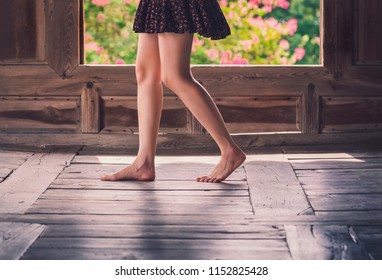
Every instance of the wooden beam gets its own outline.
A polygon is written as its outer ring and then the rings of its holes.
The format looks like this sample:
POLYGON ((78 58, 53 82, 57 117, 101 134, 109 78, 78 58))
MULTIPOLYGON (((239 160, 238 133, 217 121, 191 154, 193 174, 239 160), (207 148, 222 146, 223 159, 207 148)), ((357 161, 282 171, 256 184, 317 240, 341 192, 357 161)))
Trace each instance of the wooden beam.
POLYGON ((316 93, 316 89, 314 84, 310 83, 307 88, 307 90, 303 93, 302 100, 302 106, 301 121, 302 133, 311 134, 318 134, 320 131, 320 98, 316 93))
POLYGON ((87 83, 86 87, 83 91, 81 98, 81 133, 97 133, 101 130, 100 106, 100 98, 97 89, 93 85, 93 83, 87 83))
POLYGON ((46 9, 47 39, 46 37, 47 55, 48 63, 57 74, 63 79, 69 78, 73 71, 79 64, 79 49, 80 51, 79 42, 79 0, 48 0, 46 3, 46 9))
POLYGON ((324 65, 330 72, 333 76, 334 80, 341 80, 346 71, 353 65, 354 41, 354 0, 323 0, 323 61, 324 65))

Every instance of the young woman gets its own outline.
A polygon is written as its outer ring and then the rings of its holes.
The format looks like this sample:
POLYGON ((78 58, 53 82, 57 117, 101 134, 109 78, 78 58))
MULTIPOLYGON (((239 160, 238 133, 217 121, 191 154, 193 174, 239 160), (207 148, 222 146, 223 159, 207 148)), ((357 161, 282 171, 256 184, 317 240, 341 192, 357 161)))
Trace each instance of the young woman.
POLYGON ((228 131, 221 115, 213 100, 205 88, 193 78, 190 69, 190 60, 194 33, 213 39, 222 39, 230 35, 230 29, 228 25, 217 0, 141 0, 137 10, 133 30, 139 34, 138 49, 136 67, 136 74, 138 86, 138 103, 139 149, 136 159, 132 164, 115 174, 102 176, 101 180, 109 181, 126 180, 134 180, 149 181, 155 179, 155 157, 158 132, 162 108, 163 98, 162 83, 178 96, 192 113, 205 128, 216 142, 221 152, 221 157, 220 161, 210 175, 195 179, 200 182, 216 183, 224 180, 237 168, 244 162, 246 157, 243 151, 235 144, 228 131))

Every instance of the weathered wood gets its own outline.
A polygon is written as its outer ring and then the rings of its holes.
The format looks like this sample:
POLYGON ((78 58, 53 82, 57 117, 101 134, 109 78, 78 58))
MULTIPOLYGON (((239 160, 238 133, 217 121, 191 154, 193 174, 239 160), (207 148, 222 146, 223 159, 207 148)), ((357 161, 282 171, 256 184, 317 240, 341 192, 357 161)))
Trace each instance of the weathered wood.
POLYGON ((353 62, 354 36, 354 1, 344 0, 338 0, 334 1, 330 0, 324 0, 322 9, 323 13, 323 59, 324 65, 330 72, 333 76, 334 80, 341 80, 344 74, 351 67, 353 62))
POLYGON ((378 210, 382 210, 382 194, 381 193, 377 194, 339 194, 321 195, 317 195, 309 196, 309 200, 313 207, 314 211, 355 211, 359 210, 366 211, 378 210))
POLYGON ((382 25, 382 20, 380 14, 382 10, 382 5, 381 1, 375 0, 371 0, 365 1, 359 0, 356 1, 357 15, 357 20, 358 20, 356 28, 357 34, 357 47, 358 47, 356 55, 357 64, 370 64, 375 65, 377 64, 382 65, 382 37, 380 31, 378 27, 382 25))
POLYGON ((43 43, 45 39, 44 28, 45 23, 43 19, 45 15, 41 13, 44 8, 44 1, 42 0, 33 1, 21 0, 15 0, 13 1, 1 1, 0 6, 0 62, 10 64, 16 64, 21 63, 23 64, 34 63, 34 64, 43 62, 44 58, 45 46, 43 43))
POLYGON ((299 170, 307 170, 312 169, 316 170, 333 169, 338 169, 336 170, 345 169, 355 169, 359 168, 364 169, 376 169, 382 168, 382 158, 371 158, 363 159, 351 158, 346 159, 300 159, 292 160, 290 161, 294 169, 299 170))
POLYGON ((222 183, 210 184, 197 184, 194 180, 186 181, 182 180, 164 181, 158 180, 151 182, 112 182, 100 181, 98 177, 94 179, 84 179, 80 180, 70 179, 57 179, 50 185, 49 189, 82 189, 113 190, 146 191, 154 191, 167 192, 168 194, 172 193, 176 194, 174 191, 186 194, 188 193, 196 195, 203 195, 220 196, 228 195, 237 196, 248 196, 248 186, 246 181, 231 181, 222 183))
POLYGON ((26 161, 29 157, 33 155, 34 154, 30 152, 26 152, 8 151, 0 150, 0 184, 7 177, 16 169, 26 161))
POLYGON ((52 68, 61 78, 65 79, 69 78, 74 69, 79 65, 79 17, 79 1, 75 0, 64 0, 58 1, 50 0, 45 2, 46 22, 47 26, 46 30, 47 34, 46 45, 47 43, 47 59, 49 64, 52 68))
POLYGON ((0 213, 24 213, 38 198, 54 180, 57 176, 68 164, 78 149, 77 147, 69 147, 53 152, 37 153, 32 156, 14 172, 12 174, 7 180, 1 183, 0 194, 0 213))
POLYGON ((56 259, 63 260, 105 260, 110 259, 119 260, 123 259, 140 260, 182 260, 191 259, 200 260, 225 259, 229 260, 236 259, 240 260, 245 259, 255 260, 274 259, 278 260, 283 259, 289 260, 290 256, 284 241, 278 240, 256 240, 249 242, 247 241, 248 246, 242 250, 239 246, 235 248, 235 244, 239 245, 243 242, 236 240, 230 241, 217 240, 215 241, 209 240, 204 242, 201 240, 197 240, 199 244, 205 245, 204 248, 197 247, 193 249, 195 241, 191 240, 182 240, 178 247, 173 249, 166 249, 166 246, 172 241, 164 240, 158 240, 157 242, 150 240, 142 240, 138 245, 136 241, 130 240, 122 241, 127 248, 122 248, 118 246, 105 250, 105 247, 112 247, 116 240, 104 240, 105 246, 100 248, 64 248, 58 250, 49 248, 33 248, 24 255, 23 259, 53 260, 56 259), (142 244, 151 244, 153 249, 143 250, 148 246, 142 244), (224 244, 228 244, 227 248, 224 244))
POLYGON ((24 98, 20 99, 14 98, 2 98, 0 105, 0 132, 18 132, 22 131, 27 132, 41 132, 45 131, 56 132, 77 132, 79 129, 79 113, 78 98, 62 97, 60 98, 24 98))
MULTIPOLYGON (((101 109, 103 113, 104 119, 103 118, 104 126, 103 133, 109 133, 115 131, 137 133, 138 131, 138 123, 137 100, 136 93, 135 96, 102 96, 102 107, 101 109)), ((171 131, 172 133, 181 132, 185 132, 187 124, 186 109, 181 101, 176 96, 165 96, 163 102, 164 109, 162 111, 160 130, 159 132, 162 133, 171 131)))
POLYGON ((357 260, 370 259, 369 256, 363 247, 353 241, 349 232, 348 227, 342 226, 285 226, 288 246, 290 249, 293 259, 302 260, 346 260, 344 259, 357 260))
POLYGON ((55 237, 82 237, 105 238, 130 238, 153 239, 210 239, 215 240, 222 239, 227 240, 236 239, 240 240, 269 239, 285 239, 285 232, 283 228, 270 225, 255 225, 229 226, 231 225, 219 226, 194 225, 190 226, 186 225, 182 226, 176 225, 146 225, 143 220, 142 225, 138 225, 134 227, 127 225, 79 225, 75 226, 61 225, 49 225, 44 232, 42 238, 55 237))
MULTIPOLYGON (((156 169, 156 181, 171 181, 175 180, 182 181, 196 181, 197 176, 209 175, 218 161, 211 163, 206 162, 196 163, 188 162, 158 165, 156 169)), ((74 165, 67 168, 59 177, 59 179, 76 179, 80 180, 89 179, 99 179, 101 175, 106 174, 114 173, 127 166, 125 165, 111 165, 113 166, 89 164, 91 165, 82 164, 80 165, 74 165)), ((244 181, 245 179, 244 169, 240 168, 230 175, 227 181, 244 181)))
POLYGON ((0 260, 16 260, 21 258, 26 251, 40 235, 44 231, 45 226, 38 224, 14 223, 8 223, 0 222, 0 260))
POLYGON ((83 92, 81 96, 81 133, 97 133, 101 130, 100 102, 100 98, 97 90, 92 83, 87 83, 86 87, 83 92))
POLYGON ((382 227, 380 226, 375 225, 373 226, 367 226, 369 227, 361 226, 355 226, 351 227, 352 233, 354 236, 353 238, 358 242, 364 246, 366 250, 369 254, 371 258, 377 260, 381 260, 382 258, 382 227))
POLYGON ((250 225, 272 225, 276 226, 293 225, 335 225, 358 226, 382 226, 382 210, 377 211, 347 211, 317 212, 316 215, 305 215, 293 216, 289 215, 263 216, 256 216, 251 213, 247 214, 237 213, 224 214, 216 213, 209 213, 209 215, 190 215, 186 213, 179 215, 168 215, 164 216, 152 215, 125 215, 122 220, 120 215, 99 215, 91 214, 87 215, 75 214, 69 214, 65 215, 59 214, 11 214, 0 214, 0 222, 11 222, 34 223, 61 225, 75 225, 79 224, 86 225, 131 225, 129 226, 142 225, 142 220, 148 225, 186 225, 190 226, 195 225, 229 225, 233 226, 250 225))
POLYGON ((304 92, 302 96, 301 105, 302 105, 301 110, 301 132, 309 134, 318 134, 320 131, 321 120, 320 115, 320 98, 316 92, 315 85, 311 83, 304 92))
POLYGON ((57 189, 47 189, 38 199, 57 200, 57 204, 61 200, 78 200, 85 201, 89 200, 110 201, 126 201, 133 202, 144 199, 146 201, 156 203, 166 202, 171 203, 177 203, 181 202, 187 204, 197 204, 214 203, 218 200, 219 203, 225 204, 250 205, 249 196, 230 196, 228 191, 218 193, 224 193, 227 196, 219 196, 217 199, 214 191, 184 191, 186 192, 178 191, 140 191, 118 190, 91 190, 57 189))
POLYGON ((311 214, 312 211, 302 188, 287 160, 281 155, 280 155, 272 160, 266 161, 263 157, 259 156, 257 157, 253 156, 249 157, 244 165, 245 170, 246 170, 251 200, 255 215, 292 215, 311 214))
POLYGON ((325 119, 323 130, 324 132, 337 131, 335 132, 344 131, 355 131, 378 130, 382 130, 382 98, 368 97, 365 96, 357 98, 322 98, 322 103, 325 119), (351 114, 348 112, 354 112, 351 114))
MULTIPOLYGON (((84 145, 103 148, 108 147, 116 147, 128 150, 133 150, 137 151, 138 145, 138 135, 118 134, 70 134, 48 133, 44 134, 24 133, 5 133, 7 134, 0 133, 0 146, 13 145, 17 143, 21 146, 35 146, 39 147, 45 145, 84 145)), ((372 145, 379 143, 382 136, 381 132, 373 132, 368 133, 349 133, 305 135, 293 133, 277 134, 232 135, 240 147, 247 148, 254 148, 266 146, 285 145, 305 145, 309 144, 316 145, 327 145, 339 143, 347 144, 372 145)), ((200 135, 169 134, 165 135, 159 135, 158 142, 158 151, 170 151, 186 149, 190 150, 194 149, 197 154, 201 152, 205 149, 217 148, 216 143, 212 140, 210 136, 200 135)))
POLYGON ((91 201, 84 201, 74 204, 72 200, 65 200, 63 199, 58 202, 54 200, 37 200, 29 209, 26 213, 55 214, 59 213, 66 214, 118 214, 122 215, 139 214, 167 215, 172 214, 186 214, 200 215, 208 213, 213 213, 217 212, 222 214, 239 213, 245 214, 252 213, 252 209, 249 203, 245 205, 241 205, 225 203, 220 203, 217 197, 214 202, 207 202, 195 204, 184 204, 181 202, 172 203, 166 202, 152 202, 143 200, 127 203, 123 201, 99 201, 95 200, 91 201))

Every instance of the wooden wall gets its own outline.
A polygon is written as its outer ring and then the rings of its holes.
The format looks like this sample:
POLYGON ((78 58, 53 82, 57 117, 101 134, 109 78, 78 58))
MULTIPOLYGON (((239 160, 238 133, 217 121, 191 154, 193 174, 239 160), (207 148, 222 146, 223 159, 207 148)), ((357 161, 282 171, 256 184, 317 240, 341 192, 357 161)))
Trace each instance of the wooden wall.
MULTIPOLYGON (((310 135, 324 135, 358 133, 382 132, 382 27, 382 0, 322 0, 322 46, 323 64, 316 66, 236 66, 194 66, 192 70, 196 78, 208 89, 218 105, 232 133, 248 135, 255 133, 284 133, 295 139, 310 135)), ((0 4, 0 144, 24 135, 61 135, 62 142, 74 135, 78 137, 103 134, 112 135, 137 133, 136 88, 134 66, 99 66, 81 65, 81 0, 2 0, 0 4)), ((166 90, 161 127, 161 132, 180 136, 205 134, 205 131, 175 95, 166 90)), ((311 144, 313 138, 307 138, 307 144, 311 144)))

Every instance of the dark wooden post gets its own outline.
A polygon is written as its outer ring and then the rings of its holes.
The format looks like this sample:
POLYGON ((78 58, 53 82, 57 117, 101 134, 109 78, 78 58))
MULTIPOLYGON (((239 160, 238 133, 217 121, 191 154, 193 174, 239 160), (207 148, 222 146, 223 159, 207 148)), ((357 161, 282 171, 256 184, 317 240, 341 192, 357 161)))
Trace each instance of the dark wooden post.
POLYGON ((100 130, 100 98, 98 93, 96 89, 93 85, 93 83, 88 82, 81 96, 81 133, 98 133, 100 130))

